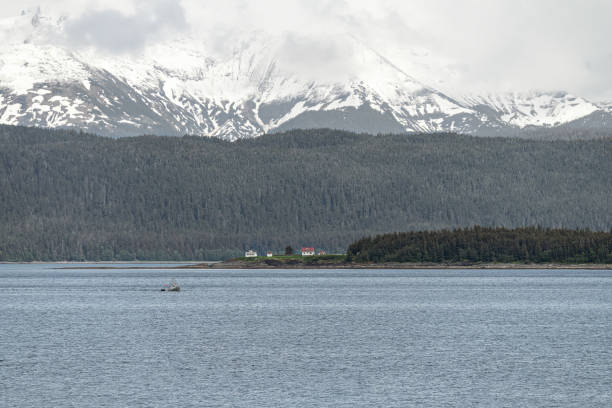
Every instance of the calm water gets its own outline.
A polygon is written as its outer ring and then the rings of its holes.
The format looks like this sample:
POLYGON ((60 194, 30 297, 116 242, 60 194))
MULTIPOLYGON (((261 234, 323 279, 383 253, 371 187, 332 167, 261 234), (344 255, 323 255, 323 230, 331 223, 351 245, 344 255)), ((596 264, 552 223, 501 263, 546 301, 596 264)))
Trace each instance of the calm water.
POLYGON ((0 407, 186 407, 193 406, 266 407, 612 407, 612 271, 262 271, 56 270, 54 265, 0 265, 0 407), (185 289, 179 293, 165 293, 158 290, 173 276, 185 289))

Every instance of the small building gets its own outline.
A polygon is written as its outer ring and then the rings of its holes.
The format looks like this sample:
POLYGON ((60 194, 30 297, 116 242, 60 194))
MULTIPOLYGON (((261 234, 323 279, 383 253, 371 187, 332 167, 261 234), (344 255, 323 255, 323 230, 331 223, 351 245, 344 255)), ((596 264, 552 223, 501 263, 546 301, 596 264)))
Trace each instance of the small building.
POLYGON ((252 250, 249 250, 245 252, 245 257, 257 257, 258 255, 256 251, 252 250))
POLYGON ((304 256, 313 256, 315 255, 315 251, 313 247, 302 247, 301 250, 301 255, 304 256))
POLYGON ((323 250, 319 250, 317 253, 317 255, 326 255, 326 252, 323 250))
POLYGON ((266 254, 267 257, 272 257, 273 255, 272 251, 267 251, 266 254))

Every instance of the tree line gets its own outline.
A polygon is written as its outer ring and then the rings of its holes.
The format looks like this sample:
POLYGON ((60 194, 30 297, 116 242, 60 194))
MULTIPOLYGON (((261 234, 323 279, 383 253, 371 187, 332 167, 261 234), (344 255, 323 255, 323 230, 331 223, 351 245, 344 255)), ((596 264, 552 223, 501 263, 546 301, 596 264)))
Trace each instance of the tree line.
POLYGON ((553 229, 532 227, 511 229, 501 228, 485 228, 477 226, 471 228, 434 231, 420 231, 386 234, 361 239, 350 245, 347 252, 348 259, 360 262, 420 262, 443 263, 478 262, 573 263, 612 263, 612 231, 608 232, 585 230, 553 229))

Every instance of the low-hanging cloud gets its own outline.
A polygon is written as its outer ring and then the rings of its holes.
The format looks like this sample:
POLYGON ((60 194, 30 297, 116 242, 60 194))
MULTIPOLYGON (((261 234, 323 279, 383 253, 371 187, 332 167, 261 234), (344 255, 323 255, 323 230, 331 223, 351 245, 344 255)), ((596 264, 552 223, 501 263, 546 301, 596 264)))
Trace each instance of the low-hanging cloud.
MULTIPOLYGON (((469 93, 540 90, 545 91, 565 90, 597 100, 612 98, 612 80, 609 75, 612 29, 609 18, 612 14, 612 2, 608 0, 415 0, 269 0, 253 2, 241 0, 225 0, 221 3, 211 0, 184 0, 190 11, 188 19, 214 31, 233 32, 243 30, 274 32, 289 39, 283 55, 293 66, 301 66, 310 73, 354 69, 353 60, 342 45, 334 42, 338 33, 348 33, 358 38, 418 79, 452 93, 469 93), (323 59, 312 59, 319 54, 323 59)), ((217 37, 219 49, 233 47, 231 36, 217 37)))
MULTIPOLYGON (((29 6, 41 4, 43 10, 61 8, 69 10, 65 33, 69 46, 91 46, 107 52, 120 53, 138 50, 157 41, 163 41, 185 28, 202 44, 213 59, 232 58, 234 51, 247 42, 261 38, 250 34, 261 32, 282 41, 277 48, 279 65, 313 77, 335 78, 358 71, 358 60, 342 35, 357 38, 420 81, 447 92, 468 93, 539 90, 564 90, 596 100, 612 98, 612 80, 609 73, 612 65, 612 25, 608 23, 612 12, 612 0, 377 0, 185 0, 21 0, 29 6)), ((0 13, 10 6, 0 5, 0 13)))
POLYGON ((72 45, 79 46, 89 46, 112 53, 119 53, 142 49, 149 43, 160 39, 169 31, 183 30, 186 26, 185 13, 179 2, 171 0, 151 0, 134 3, 134 13, 128 14, 119 10, 112 9, 88 11, 76 18, 71 18, 66 22, 65 31, 67 41, 72 45))

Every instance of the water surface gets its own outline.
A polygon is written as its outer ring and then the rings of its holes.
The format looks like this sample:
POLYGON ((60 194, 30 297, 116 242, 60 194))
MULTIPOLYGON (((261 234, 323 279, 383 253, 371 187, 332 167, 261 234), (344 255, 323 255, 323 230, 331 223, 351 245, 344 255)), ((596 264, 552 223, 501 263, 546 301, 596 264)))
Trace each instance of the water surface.
POLYGON ((612 407, 612 271, 522 270, 515 271, 475 270, 379 271, 281 270, 263 271, 241 270, 63 270, 54 265, 0 265, 0 317, 0 406, 13 407, 221 406, 236 407, 456 407, 612 407), (158 291, 170 278, 176 278, 184 290, 178 294, 158 291))

